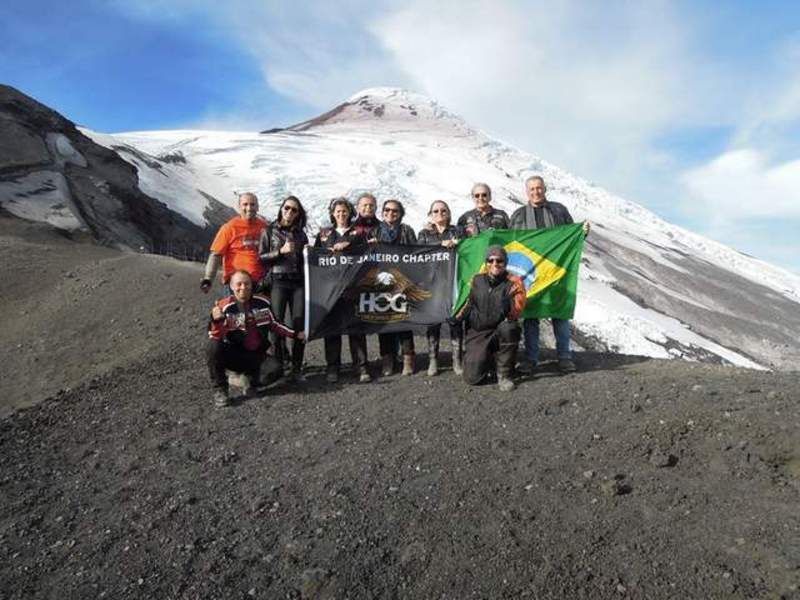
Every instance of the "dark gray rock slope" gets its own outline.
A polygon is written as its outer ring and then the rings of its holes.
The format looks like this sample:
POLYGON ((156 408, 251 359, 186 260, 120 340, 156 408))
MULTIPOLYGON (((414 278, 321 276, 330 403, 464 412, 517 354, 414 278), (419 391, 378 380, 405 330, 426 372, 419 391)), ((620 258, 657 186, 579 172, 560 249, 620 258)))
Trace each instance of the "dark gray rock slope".
POLYGON ((210 197, 206 225, 201 227, 139 190, 137 169, 125 161, 114 151, 98 145, 80 132, 73 123, 53 110, 9 86, 0 85, 0 183, 12 184, 23 181, 40 181, 40 186, 15 193, 10 185, 1 186, 0 204, 7 210, 34 195, 57 191, 67 202, 41 207, 43 211, 58 211, 58 215, 50 215, 79 226, 98 242, 116 247, 148 250, 169 247, 168 242, 173 242, 173 253, 178 252, 191 256, 204 252, 218 226, 233 213, 210 197))

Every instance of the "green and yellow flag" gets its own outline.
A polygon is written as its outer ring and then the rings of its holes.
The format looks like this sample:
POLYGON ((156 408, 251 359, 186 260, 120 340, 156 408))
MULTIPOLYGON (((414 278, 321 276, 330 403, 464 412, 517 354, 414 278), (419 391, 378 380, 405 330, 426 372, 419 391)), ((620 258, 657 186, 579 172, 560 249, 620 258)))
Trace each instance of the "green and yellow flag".
POLYGON ((577 291, 578 274, 584 238, 581 223, 535 230, 490 230, 462 241, 457 245, 458 263, 456 283, 458 296, 454 310, 459 309, 468 297, 470 281, 475 274, 485 271, 485 255, 489 246, 498 244, 504 247, 508 255, 507 271, 521 278, 525 287, 528 300, 522 316, 526 318, 548 318, 571 319, 574 314, 577 291))

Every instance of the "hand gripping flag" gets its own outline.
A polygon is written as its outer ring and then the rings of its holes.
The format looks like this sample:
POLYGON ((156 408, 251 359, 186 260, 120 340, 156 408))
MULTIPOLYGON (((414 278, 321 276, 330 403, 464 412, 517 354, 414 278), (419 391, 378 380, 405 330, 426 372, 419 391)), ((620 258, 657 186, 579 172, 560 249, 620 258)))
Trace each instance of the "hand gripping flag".
POLYGON ((548 318, 569 319, 573 318, 577 293, 578 274, 584 238, 581 223, 561 226, 535 230, 491 230, 463 241, 457 246, 458 256, 457 274, 455 284, 458 298, 455 304, 456 310, 462 306, 469 294, 469 284, 474 275, 485 271, 485 255, 489 246, 498 244, 504 247, 508 255, 507 271, 522 278, 528 299, 522 318, 548 318))

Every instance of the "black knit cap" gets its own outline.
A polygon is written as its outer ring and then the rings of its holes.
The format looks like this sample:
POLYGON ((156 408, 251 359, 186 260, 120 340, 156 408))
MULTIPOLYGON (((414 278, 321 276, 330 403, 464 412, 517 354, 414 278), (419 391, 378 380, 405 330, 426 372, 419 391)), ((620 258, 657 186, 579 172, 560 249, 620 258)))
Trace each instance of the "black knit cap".
POLYGON ((506 251, 503 246, 499 245, 491 245, 487 250, 486 257, 487 261, 491 257, 500 257, 503 261, 507 263, 507 255, 506 251))

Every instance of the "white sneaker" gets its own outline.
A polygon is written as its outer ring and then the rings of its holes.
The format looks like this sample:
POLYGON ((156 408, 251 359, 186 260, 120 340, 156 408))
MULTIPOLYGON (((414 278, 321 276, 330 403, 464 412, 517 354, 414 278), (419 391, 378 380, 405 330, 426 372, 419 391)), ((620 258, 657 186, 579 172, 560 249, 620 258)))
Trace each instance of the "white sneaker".
POLYGON ((438 375, 438 360, 434 357, 429 358, 429 363, 427 371, 427 375, 431 377, 438 375))
POLYGON ((505 392, 509 392, 514 390, 516 386, 512 380, 508 376, 504 375, 498 375, 498 386, 500 391, 505 392))
POLYGON ((230 405, 230 399, 227 390, 217 389, 214 393, 214 403, 216 407, 221 408, 226 407, 230 405))

